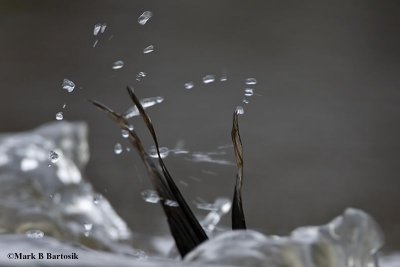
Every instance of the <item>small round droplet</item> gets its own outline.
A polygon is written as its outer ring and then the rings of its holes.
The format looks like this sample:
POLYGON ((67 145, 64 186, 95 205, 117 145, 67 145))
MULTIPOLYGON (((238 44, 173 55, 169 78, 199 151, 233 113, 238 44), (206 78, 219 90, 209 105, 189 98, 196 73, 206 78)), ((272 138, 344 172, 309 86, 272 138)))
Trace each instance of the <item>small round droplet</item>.
POLYGON ((65 90, 66 90, 70 93, 74 90, 75 86, 74 82, 72 82, 72 81, 68 79, 64 79, 62 84, 62 88, 65 90))
POLYGON ((59 154, 58 154, 54 151, 50 151, 49 154, 49 158, 52 163, 56 163, 59 159, 59 154))
POLYGON ((146 54, 150 53, 154 51, 154 46, 152 45, 148 46, 143 50, 144 55, 145 54, 146 54))
POLYGON ((227 81, 227 76, 226 75, 222 75, 220 78, 220 81, 223 82, 227 81))
POLYGON ((235 112, 237 113, 235 114, 242 115, 244 114, 244 108, 241 106, 237 106, 235 112))
POLYGON ((250 88, 246 88, 245 91, 245 96, 253 96, 254 92, 254 90, 250 88))
MULTIPOLYGON (((169 149, 166 147, 160 147, 159 150, 160 156, 162 159, 167 157, 169 154, 169 149)), ((158 154, 156 148, 153 146, 154 147, 150 148, 149 153, 150 157, 154 158, 158 158, 158 154)))
POLYGON ((119 143, 117 143, 114 148, 115 155, 116 153, 117 155, 122 153, 123 149, 121 144, 119 143))
POLYGON ((249 102, 249 100, 247 99, 243 99, 242 102, 246 104, 250 103, 249 102))
POLYGON ((203 82, 204 84, 208 84, 214 82, 215 80, 215 76, 213 75, 207 75, 203 77, 203 82))
POLYGON ((145 25, 149 19, 153 16, 153 13, 150 11, 146 11, 144 12, 140 15, 138 19, 138 23, 141 25, 145 25))
POLYGON ((194 83, 192 82, 188 82, 184 84, 185 89, 189 89, 187 90, 194 88, 194 83))
POLYGON ((140 80, 148 75, 144 72, 139 72, 136 77, 137 82, 138 81, 142 81, 140 80))
POLYGON ((142 197, 146 202, 151 203, 158 203, 161 199, 158 195, 156 191, 152 190, 146 190, 141 193, 142 197))
POLYGON ((25 233, 28 238, 38 239, 36 238, 43 238, 44 236, 44 232, 40 230, 29 230, 25 232, 25 233))
POLYGON ((117 70, 117 69, 121 69, 124 65, 124 62, 121 60, 117 60, 119 61, 115 61, 112 66, 112 69, 117 70))
POLYGON ((129 130, 132 131, 134 130, 134 126, 131 124, 129 124, 128 127, 129 130))
POLYGON ((257 80, 254 78, 248 78, 245 80, 245 84, 248 85, 253 85, 257 84, 257 80))
POLYGON ((128 138, 129 136, 129 131, 125 129, 123 129, 122 131, 121 129, 121 134, 123 138, 128 138))
POLYGON ((63 112, 59 112, 57 113, 56 114, 56 120, 63 120, 63 112))

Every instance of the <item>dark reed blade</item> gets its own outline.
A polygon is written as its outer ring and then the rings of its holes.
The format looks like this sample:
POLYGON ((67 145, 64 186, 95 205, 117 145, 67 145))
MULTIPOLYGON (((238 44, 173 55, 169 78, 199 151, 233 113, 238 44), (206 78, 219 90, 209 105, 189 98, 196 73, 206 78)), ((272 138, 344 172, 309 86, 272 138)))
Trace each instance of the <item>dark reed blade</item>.
POLYGON ((162 169, 165 179, 171 190, 171 192, 174 196, 178 204, 182 209, 186 217, 186 219, 195 236, 196 243, 199 244, 208 239, 207 235, 197 219, 194 215, 181 193, 179 189, 172 178, 163 161, 160 154, 158 141, 151 119, 145 111, 139 100, 130 87, 128 85, 127 90, 129 95, 134 103, 138 109, 152 137, 155 144, 158 156, 159 163, 162 169))
POLYGON ((117 122, 121 129, 126 129, 129 133, 129 139, 133 146, 140 156, 145 165, 151 181, 157 192, 163 201, 160 201, 165 214, 166 214, 170 230, 181 256, 183 257, 199 244, 198 238, 196 233, 193 229, 192 224, 187 220, 187 216, 172 192, 169 186, 164 179, 158 168, 156 167, 144 148, 140 139, 134 130, 129 130, 128 121, 122 116, 106 106, 96 101, 91 101, 94 105, 106 113, 116 122, 117 122), (165 204, 165 200, 170 200, 178 202, 178 207, 173 207, 165 204))
POLYGON ((238 119, 238 113, 235 111, 233 115, 233 122, 231 134, 233 144, 234 148, 236 162, 238 171, 237 170, 236 182, 234 192, 232 207, 232 229, 236 230, 239 229, 246 229, 245 217, 242 204, 242 198, 241 194, 243 178, 243 150, 242 143, 239 130, 238 119))

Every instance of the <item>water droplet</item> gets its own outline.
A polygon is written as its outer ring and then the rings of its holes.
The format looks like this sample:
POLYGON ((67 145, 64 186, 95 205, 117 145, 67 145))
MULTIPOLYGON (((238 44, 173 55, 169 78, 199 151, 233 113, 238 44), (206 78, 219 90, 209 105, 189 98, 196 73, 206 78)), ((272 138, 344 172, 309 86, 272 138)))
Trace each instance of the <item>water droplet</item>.
MULTIPOLYGON (((167 157, 169 153, 169 149, 166 147, 160 147, 159 150, 160 156, 162 159, 167 157)), ((158 156, 156 148, 154 146, 150 148, 149 153, 150 157, 154 158, 158 158, 158 156)))
POLYGON ((129 131, 124 129, 122 130, 121 131, 122 137, 124 138, 128 138, 129 136, 129 131))
POLYGON ((93 42, 93 47, 96 47, 97 43, 98 45, 98 40, 95 40, 94 44, 93 42))
POLYGON ((56 120, 63 120, 63 112, 59 112, 57 113, 56 114, 56 120))
POLYGON ((96 205, 98 205, 100 202, 102 198, 102 195, 99 194, 95 194, 93 198, 93 203, 96 205))
POLYGON ((94 25, 93 31, 93 35, 96 36, 100 33, 104 33, 105 29, 106 29, 107 25, 106 23, 98 23, 94 25))
POLYGON ((167 199, 164 203, 166 205, 172 207, 177 207, 180 205, 175 201, 167 199))
POLYGON ((58 154, 54 151, 50 151, 49 154, 49 158, 52 163, 56 163, 59 159, 59 154, 58 154))
POLYGON ((118 143, 116 144, 115 145, 114 150, 115 154, 121 154, 123 150, 122 147, 123 146, 119 143, 118 143))
POLYGON ((253 96, 254 92, 254 90, 250 88, 246 88, 245 91, 245 96, 253 96))
POLYGON ((220 78, 220 81, 223 82, 227 81, 227 76, 226 75, 222 75, 220 78))
POLYGON ((190 89, 194 88, 194 83, 192 82, 188 82, 184 84, 185 89, 190 89))
POLYGON ((141 193, 142 197, 146 202, 151 203, 158 203, 161 199, 158 195, 156 191, 152 190, 146 190, 141 193))
POLYGON ((153 13, 150 11, 146 11, 144 12, 140 15, 138 19, 138 23, 141 25, 145 25, 149 19, 153 16, 153 13))
POLYGON ((203 77, 203 82, 204 84, 208 84, 214 82, 215 80, 215 76, 213 75, 207 75, 203 77))
MULTIPOLYGON (((153 97, 141 99, 140 102, 144 109, 160 103, 164 101, 164 98, 160 96, 156 96, 158 97, 153 97)), ((124 113, 124 117, 127 119, 131 118, 132 117, 137 116, 140 114, 136 106, 134 106, 130 108, 124 113)))
POLYGON ((237 113, 235 114, 242 115, 244 114, 244 108, 241 106, 237 106, 235 112, 237 113))
POLYGON ((146 54, 150 53, 154 51, 154 47, 155 46, 151 45, 147 47, 143 50, 144 55, 145 54, 146 54))
POLYGON ((74 82, 72 82, 72 81, 68 79, 64 79, 62 84, 62 88, 66 90, 70 93, 74 90, 75 86, 74 82))
POLYGON ((101 27, 101 23, 98 23, 94 25, 93 34, 95 37, 100 31, 101 27))
POLYGON ((245 84, 248 85, 253 85, 257 84, 257 80, 254 78, 248 78, 245 80, 245 84))
POLYGON ((39 238, 43 238, 44 236, 44 232, 39 230, 29 230, 25 232, 25 233, 28 238, 35 238, 33 239, 39 238))
POLYGON ((142 81, 140 80, 148 75, 144 72, 139 72, 136 77, 137 82, 138 81, 142 81))
POLYGON ((63 104, 62 108, 65 109, 67 105, 65 104, 63 104))
POLYGON ((117 70, 115 69, 120 69, 124 66, 124 62, 121 60, 117 60, 119 61, 115 61, 112 66, 112 69, 117 70))
POLYGON ((242 102, 246 104, 250 103, 249 102, 249 100, 247 99, 243 99, 242 102))
POLYGON ((103 33, 104 33, 105 30, 107 26, 106 22, 105 24, 104 22, 101 26, 100 32, 103 33))
POLYGON ((134 130, 134 126, 131 124, 129 124, 128 127, 129 130, 132 131, 134 130))

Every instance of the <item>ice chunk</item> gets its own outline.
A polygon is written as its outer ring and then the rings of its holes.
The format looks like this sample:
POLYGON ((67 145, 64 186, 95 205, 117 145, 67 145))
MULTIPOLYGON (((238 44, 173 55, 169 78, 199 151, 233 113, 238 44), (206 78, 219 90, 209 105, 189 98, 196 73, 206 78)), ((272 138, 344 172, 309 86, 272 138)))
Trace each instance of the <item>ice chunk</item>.
POLYGON ((200 264, 225 264, 230 266, 265 267, 276 267, 280 266, 297 267, 319 267, 323 266, 336 267, 376 267, 376 253, 383 244, 383 236, 379 227, 369 215, 362 211, 350 208, 345 211, 343 215, 338 217, 328 224, 321 226, 301 227, 292 232, 290 236, 285 237, 267 236, 251 230, 240 230, 226 232, 200 245, 185 257, 186 262, 195 261, 200 264))

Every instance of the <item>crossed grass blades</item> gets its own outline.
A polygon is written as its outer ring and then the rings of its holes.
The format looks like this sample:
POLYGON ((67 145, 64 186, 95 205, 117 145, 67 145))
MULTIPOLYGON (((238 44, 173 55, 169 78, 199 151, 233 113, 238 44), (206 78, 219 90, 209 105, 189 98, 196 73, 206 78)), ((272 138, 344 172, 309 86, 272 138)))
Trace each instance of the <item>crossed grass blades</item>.
MULTIPOLYGON (((133 91, 128 85, 127 89, 129 96, 138 109, 150 133, 156 148, 158 159, 158 166, 148 154, 144 148, 141 140, 134 129, 130 129, 128 121, 120 114, 100 102, 89 100, 93 104, 108 115, 111 119, 115 121, 121 129, 126 130, 129 134, 129 141, 138 153, 146 168, 150 180, 154 188, 162 200, 171 200, 176 202, 179 206, 172 206, 168 205, 163 201, 159 201, 166 216, 169 227, 176 244, 178 250, 182 258, 202 242, 208 239, 207 235, 185 200, 166 167, 160 155, 158 140, 151 120, 133 91)), ((238 115, 236 111, 233 114, 233 124, 231 134, 234 147, 235 157, 238 170, 236 180, 233 199, 232 214, 232 229, 246 229, 245 219, 242 204, 241 192, 243 176, 243 152, 238 123, 238 115)))

